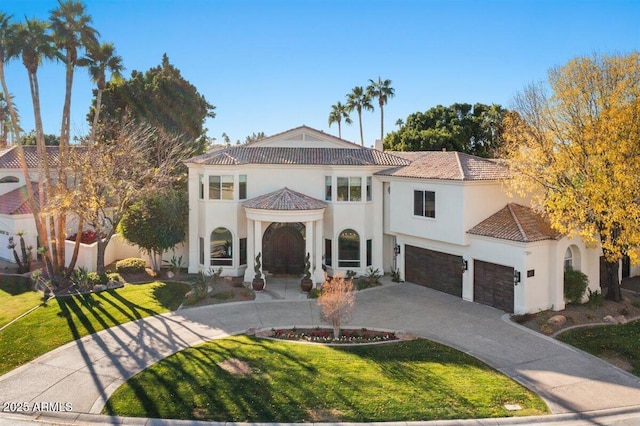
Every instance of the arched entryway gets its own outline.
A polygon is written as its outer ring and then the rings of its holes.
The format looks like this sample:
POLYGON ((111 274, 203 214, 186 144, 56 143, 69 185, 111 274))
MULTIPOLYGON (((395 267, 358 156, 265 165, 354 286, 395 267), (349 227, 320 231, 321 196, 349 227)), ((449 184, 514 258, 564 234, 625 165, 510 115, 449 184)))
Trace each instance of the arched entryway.
POLYGON ((302 223, 272 223, 265 232, 263 240, 263 258, 264 264, 263 268, 274 274, 287 274, 298 275, 303 273, 305 253, 305 241, 304 237, 305 227, 302 223))

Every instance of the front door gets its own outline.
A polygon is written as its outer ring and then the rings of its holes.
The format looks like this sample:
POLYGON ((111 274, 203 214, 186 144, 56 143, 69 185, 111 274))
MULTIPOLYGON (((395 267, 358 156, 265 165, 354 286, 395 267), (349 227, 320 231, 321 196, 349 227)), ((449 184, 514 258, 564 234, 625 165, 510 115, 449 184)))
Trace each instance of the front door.
POLYGON ((268 253, 268 264, 265 264, 265 269, 274 274, 287 274, 298 275, 303 274, 305 253, 305 241, 297 224, 278 224, 280 225, 270 230, 271 234, 265 243, 269 245, 265 249, 268 253))

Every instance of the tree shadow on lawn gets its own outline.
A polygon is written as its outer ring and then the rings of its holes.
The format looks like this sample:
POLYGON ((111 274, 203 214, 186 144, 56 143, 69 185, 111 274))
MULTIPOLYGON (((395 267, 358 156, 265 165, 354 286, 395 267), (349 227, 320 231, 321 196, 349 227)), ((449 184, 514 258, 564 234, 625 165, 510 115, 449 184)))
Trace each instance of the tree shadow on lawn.
POLYGON ((33 284, 30 278, 19 275, 14 275, 0 274, 0 290, 5 292, 13 296, 17 295, 31 291, 35 291, 33 288, 33 284))

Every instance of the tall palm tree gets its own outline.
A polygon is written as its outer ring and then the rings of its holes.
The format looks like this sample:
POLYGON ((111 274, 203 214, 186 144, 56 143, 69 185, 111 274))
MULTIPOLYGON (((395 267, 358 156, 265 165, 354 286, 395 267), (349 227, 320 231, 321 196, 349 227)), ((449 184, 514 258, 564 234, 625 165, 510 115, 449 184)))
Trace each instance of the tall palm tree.
POLYGON ((377 97, 380 110, 381 120, 381 129, 380 140, 384 140, 384 108, 389 98, 395 97, 395 90, 391 87, 392 81, 388 79, 384 80, 383 81, 379 76, 377 81, 369 80, 370 84, 367 88, 367 92, 372 99, 377 97))
POLYGON ((332 105, 328 120, 329 128, 333 123, 337 123, 339 132, 339 138, 341 138, 341 124, 343 120, 347 125, 352 123, 347 107, 338 101, 335 105, 332 105))
POLYGON ((369 95, 362 86, 357 86, 352 89, 352 92, 347 95, 347 100, 346 107, 348 112, 351 113, 354 109, 357 111, 359 120, 359 126, 361 141, 361 145, 364 146, 364 141, 362 123, 362 109, 372 111, 373 107, 371 103, 371 99, 369 95))
POLYGON ((75 0, 59 0, 57 9, 50 12, 50 21, 55 45, 63 54, 66 67, 66 89, 62 120, 60 140, 61 154, 64 155, 69 142, 71 96, 74 72, 78 59, 78 50, 99 44, 97 40, 98 32, 91 25, 92 20, 91 16, 86 14, 84 4, 75 0))
MULTIPOLYGON (((39 237, 44 248, 49 248, 49 238, 46 225, 46 215, 41 215, 42 210, 45 206, 46 196, 50 195, 49 188, 51 178, 48 158, 46 150, 40 105, 39 86, 37 73, 39 66, 44 59, 53 59, 56 53, 51 37, 48 32, 48 26, 46 22, 35 19, 26 19, 24 24, 17 26, 16 45, 28 74, 34 113, 36 136, 36 143, 38 155, 39 191, 39 205, 33 210, 39 237)), ((45 258, 51 277, 56 281, 59 277, 58 272, 61 268, 55 245, 51 249, 51 255, 46 251, 45 258)), ((52 239, 56 239, 55 226, 52 215, 50 217, 50 230, 52 239)), ((64 267, 64 258, 60 264, 64 267)), ((64 236, 61 240, 64 244, 64 236)))
POLYGON ((81 58, 77 62, 79 66, 84 66, 88 67, 89 73, 97 88, 96 101, 91 132, 89 138, 90 145, 94 143, 98 124, 102 101, 102 95, 106 87, 106 79, 107 71, 110 72, 111 79, 121 79, 124 68, 122 62, 122 58, 115 53, 115 48, 113 43, 103 43, 98 46, 89 48, 85 57, 81 58))
MULTIPOLYGON (((58 185, 61 191, 67 189, 68 148, 70 139, 70 116, 71 100, 74 72, 78 59, 78 50, 83 49, 93 48, 98 44, 97 37, 99 32, 91 26, 92 20, 90 15, 86 14, 85 7, 82 2, 74 0, 58 0, 58 8, 50 12, 50 22, 55 45, 64 56, 63 60, 66 66, 66 87, 61 126, 59 155, 58 178, 58 185)), ((65 234, 66 222, 66 212, 59 212, 56 223, 56 233, 61 236, 65 234)), ((63 265, 65 261, 65 243, 64 238, 56 238, 58 262, 63 265)))

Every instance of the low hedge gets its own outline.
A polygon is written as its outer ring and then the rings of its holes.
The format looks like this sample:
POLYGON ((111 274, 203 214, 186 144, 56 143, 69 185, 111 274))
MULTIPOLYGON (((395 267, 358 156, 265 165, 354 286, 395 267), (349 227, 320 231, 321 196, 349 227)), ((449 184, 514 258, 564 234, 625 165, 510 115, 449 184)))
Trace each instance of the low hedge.
POLYGON ((146 267, 146 263, 143 259, 139 258, 127 258, 116 262, 116 271, 119 273, 139 273, 144 272, 146 267))

